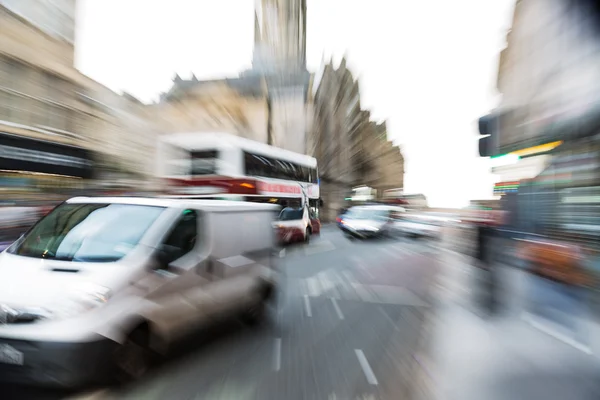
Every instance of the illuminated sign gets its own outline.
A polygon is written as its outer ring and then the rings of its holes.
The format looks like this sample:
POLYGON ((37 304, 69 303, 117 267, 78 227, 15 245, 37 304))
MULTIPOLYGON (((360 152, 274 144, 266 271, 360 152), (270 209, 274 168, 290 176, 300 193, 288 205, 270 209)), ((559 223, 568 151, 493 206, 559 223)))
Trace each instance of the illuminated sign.
MULTIPOLYGON (((274 197, 302 197, 303 193, 302 187, 300 183, 288 183, 272 181, 266 181, 257 181, 257 188, 260 194, 262 195, 274 197)), ((319 198, 319 186, 312 184, 306 184, 306 191, 309 198, 319 198)))
POLYGON ((520 159, 520 156, 519 156, 515 154, 506 154, 501 156, 495 157, 490 157, 491 163, 492 168, 502 167, 504 166, 513 165, 517 163, 520 159))
POLYGON ((557 141, 540 145, 515 151, 508 154, 519 156, 522 157, 536 154, 550 151, 561 145, 564 141, 557 141))
POLYGON ((494 189, 494 194, 501 194, 512 193, 517 192, 519 187, 520 183, 519 181, 511 181, 509 182, 500 182, 495 184, 494 189))
POLYGON ((258 189, 263 193, 272 193, 291 194, 295 194, 300 195, 302 192, 300 185, 294 185, 275 183, 259 182, 258 189))

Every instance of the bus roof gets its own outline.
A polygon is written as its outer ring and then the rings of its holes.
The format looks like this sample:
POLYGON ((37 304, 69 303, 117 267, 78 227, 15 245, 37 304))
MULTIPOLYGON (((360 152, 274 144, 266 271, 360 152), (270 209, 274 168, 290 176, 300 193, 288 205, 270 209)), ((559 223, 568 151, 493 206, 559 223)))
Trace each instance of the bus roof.
POLYGON ((307 167, 316 168, 317 162, 315 158, 302 154, 283 149, 238 136, 223 132, 182 132, 162 135, 161 140, 166 143, 182 148, 189 151, 210 150, 217 150, 235 148, 239 148, 257 155, 276 158, 282 161, 286 161, 296 163, 307 167))

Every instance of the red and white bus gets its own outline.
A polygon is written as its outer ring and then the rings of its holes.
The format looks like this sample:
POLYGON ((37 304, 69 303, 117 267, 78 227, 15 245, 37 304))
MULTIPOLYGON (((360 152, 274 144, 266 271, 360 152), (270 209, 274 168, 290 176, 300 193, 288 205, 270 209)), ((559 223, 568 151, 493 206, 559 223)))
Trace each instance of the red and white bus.
POLYGON ((164 189, 167 195, 182 197, 232 199, 259 202, 267 202, 279 204, 283 207, 307 207, 315 226, 311 228, 315 234, 321 229, 318 220, 320 200, 318 170, 315 158, 226 133, 180 133, 163 135, 159 142, 157 159, 158 175, 165 183, 164 189))

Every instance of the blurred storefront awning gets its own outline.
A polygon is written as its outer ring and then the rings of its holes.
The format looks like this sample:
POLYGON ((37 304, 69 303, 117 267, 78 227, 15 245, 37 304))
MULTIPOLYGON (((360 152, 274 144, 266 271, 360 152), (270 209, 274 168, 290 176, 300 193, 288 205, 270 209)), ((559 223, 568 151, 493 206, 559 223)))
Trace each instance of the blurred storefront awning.
POLYGON ((0 170, 30 172, 85 178, 91 178, 93 169, 92 153, 83 148, 29 138, 0 132, 0 170))

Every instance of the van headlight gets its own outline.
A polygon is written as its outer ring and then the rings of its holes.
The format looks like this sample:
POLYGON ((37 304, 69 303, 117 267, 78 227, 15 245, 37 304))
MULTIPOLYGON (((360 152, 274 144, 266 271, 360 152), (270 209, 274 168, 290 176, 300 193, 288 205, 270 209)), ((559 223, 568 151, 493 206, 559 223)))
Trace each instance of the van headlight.
POLYGON ((75 285, 67 294, 67 296, 52 307, 52 315, 56 318, 65 318, 75 316, 85 312, 99 307, 107 303, 111 295, 110 289, 100 285, 91 284, 75 285))

